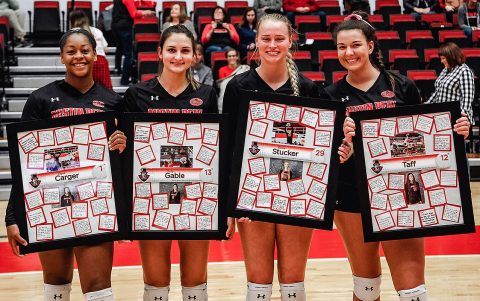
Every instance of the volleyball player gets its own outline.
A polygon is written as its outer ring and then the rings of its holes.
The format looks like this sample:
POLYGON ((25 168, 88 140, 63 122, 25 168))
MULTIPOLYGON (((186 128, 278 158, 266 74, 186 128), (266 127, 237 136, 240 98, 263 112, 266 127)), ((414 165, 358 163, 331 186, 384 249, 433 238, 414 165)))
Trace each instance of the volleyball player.
MULTIPOLYGON (((413 82, 401 75, 386 71, 382 61, 374 27, 368 21, 368 15, 362 12, 357 12, 346 17, 344 21, 337 26, 334 34, 340 63, 348 72, 346 76, 336 83, 326 88, 327 93, 334 99, 343 101, 347 106, 347 113, 356 111, 385 108, 392 108, 398 106, 420 104, 420 96, 413 82)), ((337 196, 338 203, 336 207, 335 222, 346 248, 352 271, 354 284, 353 300, 372 301, 380 299, 381 272, 379 250, 380 242, 364 243, 360 210, 360 204, 355 180, 355 167, 354 158, 352 157, 342 164, 339 173, 339 184, 337 196)), ((394 285, 401 301, 427 301, 424 272, 425 267, 424 238, 409 239, 386 241, 381 242, 391 273, 394 285)), ((469 125, 467 117, 463 116, 457 122, 454 129, 457 133, 468 136, 469 125)), ((355 129, 355 125, 352 119, 347 117, 344 124, 344 131, 347 142, 350 143, 355 129)), ((343 152, 348 152, 344 146, 343 152)))
MULTIPOLYGON (((191 32, 183 25, 173 25, 163 31, 158 50, 160 75, 155 78, 131 87, 126 91, 124 99, 124 112, 175 113, 218 113, 217 98, 213 87, 201 84, 194 80, 191 69, 196 55, 194 38, 191 32)), ((145 286, 143 301, 168 300, 170 280, 171 262, 170 256, 172 240, 143 240, 139 242, 145 286)), ((207 301, 207 291, 207 266, 210 241, 194 240, 179 240, 181 281, 183 300, 207 301)), ((233 219, 230 219, 226 235, 229 239, 235 232, 233 219)))
MULTIPOLYGON (((63 35, 60 41, 60 58, 66 69, 65 79, 55 81, 35 91, 29 96, 21 117, 22 121, 63 117, 108 111, 118 111, 121 99, 117 94, 94 82, 92 74, 94 63, 96 59, 96 43, 94 37, 87 31, 82 28, 69 31, 63 35)), ((58 301, 59 297, 66 301, 70 300, 71 283, 73 276, 74 256, 77 262, 82 291, 86 300, 93 301, 109 301, 114 299, 111 287, 111 273, 113 258, 113 241, 99 244, 47 251, 38 253, 42 265, 44 282, 44 301, 58 301)), ((8 240, 14 254, 19 257, 18 244, 26 245, 27 243, 20 235, 15 219, 14 202, 24 198, 20 192, 20 183, 14 183, 8 205, 5 219, 7 227, 8 240)), ((122 151, 125 147, 125 136, 117 130, 111 136, 109 140, 109 149, 122 151)))

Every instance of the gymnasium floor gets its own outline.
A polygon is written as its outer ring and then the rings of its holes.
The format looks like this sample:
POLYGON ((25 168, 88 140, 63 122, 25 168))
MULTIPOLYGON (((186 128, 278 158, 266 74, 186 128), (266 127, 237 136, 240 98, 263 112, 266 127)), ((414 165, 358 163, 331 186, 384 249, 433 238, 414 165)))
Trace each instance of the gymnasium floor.
MULTIPOLYGON (((426 279, 431 301, 480 301, 480 182, 471 182, 477 233, 471 234, 426 238, 426 279)), ((308 300, 331 301, 351 301, 352 282, 348 263, 342 243, 337 231, 315 231, 307 267, 306 285, 308 300)), ((241 250, 240 237, 237 233, 232 241, 226 242, 213 241, 211 246, 209 270, 209 300, 216 301, 245 300, 246 282, 241 250)), ((7 243, 4 238, 0 243, 0 279, 0 300, 14 301, 19 300, 41 301, 43 288, 40 264, 36 255, 32 254, 19 258, 12 255, 7 243)), ((137 244, 133 243, 116 243, 115 248, 114 269, 112 277, 115 300, 142 300, 143 288, 139 254, 137 244)), ((172 260, 175 264, 172 274, 170 301, 181 301, 178 262, 178 248, 174 245, 172 252, 172 260)), ((392 285, 390 275, 385 260, 382 259, 383 270, 382 301, 394 301, 398 300, 392 285)), ((83 300, 78 281, 78 273, 75 275, 71 301, 79 301, 83 300)), ((272 300, 280 300, 276 282, 272 300)))

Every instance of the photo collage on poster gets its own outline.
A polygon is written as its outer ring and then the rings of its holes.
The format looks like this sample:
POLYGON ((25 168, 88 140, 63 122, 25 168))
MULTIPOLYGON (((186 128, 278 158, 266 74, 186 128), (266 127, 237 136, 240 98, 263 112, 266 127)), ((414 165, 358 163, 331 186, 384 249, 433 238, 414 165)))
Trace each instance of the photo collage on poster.
POLYGON ((335 111, 257 101, 250 101, 247 123, 243 156, 237 201, 237 209, 318 220, 323 220, 329 174, 329 169, 335 117, 335 111))
POLYGON ((463 224, 462 202, 458 182, 457 164, 453 144, 453 133, 450 112, 442 112, 360 121, 361 126, 371 212, 373 232, 391 231, 412 228, 429 228, 441 226, 463 224))
POLYGON ((29 243, 33 243, 65 239, 118 231, 116 208, 113 187, 105 122, 91 123, 17 133, 19 151, 29 243))
POLYGON ((219 136, 219 123, 157 122, 134 122, 134 133, 132 231, 209 231, 218 229, 218 214, 219 136))

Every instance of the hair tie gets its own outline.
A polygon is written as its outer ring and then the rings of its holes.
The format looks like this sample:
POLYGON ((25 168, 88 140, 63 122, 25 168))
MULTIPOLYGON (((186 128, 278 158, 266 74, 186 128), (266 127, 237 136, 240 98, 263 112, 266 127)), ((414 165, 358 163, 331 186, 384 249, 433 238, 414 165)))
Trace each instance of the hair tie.
POLYGON ((370 23, 362 18, 362 16, 354 13, 352 13, 344 18, 344 21, 353 20, 361 21, 365 23, 370 27, 375 30, 376 30, 370 23))

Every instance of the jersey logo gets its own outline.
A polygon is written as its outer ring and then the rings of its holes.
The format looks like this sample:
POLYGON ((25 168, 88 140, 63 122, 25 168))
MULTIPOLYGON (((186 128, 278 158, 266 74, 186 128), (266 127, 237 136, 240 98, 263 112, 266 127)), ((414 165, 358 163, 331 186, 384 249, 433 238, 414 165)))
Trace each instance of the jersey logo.
POLYGON ((203 100, 199 98, 193 98, 190 100, 190 104, 193 106, 201 106, 203 104, 203 100))
POLYGON ((159 96, 158 95, 156 96, 151 95, 150 98, 151 101, 155 101, 153 100, 159 101, 159 96))
POLYGON ((386 91, 381 92, 381 96, 385 98, 391 98, 395 96, 395 93, 394 92, 389 90, 384 90, 386 91))
POLYGON ((144 182, 150 177, 146 168, 141 168, 140 173, 138 176, 141 181, 144 182))
POLYGON ((93 100, 92 105, 95 106, 99 107, 104 108, 104 106, 105 106, 103 101, 95 100, 93 100))
POLYGON ((58 102, 60 100, 59 97, 55 97, 54 99, 52 96, 51 101, 52 103, 56 101, 58 102))
POLYGON ((41 181, 36 174, 32 174, 31 177, 31 181, 29 182, 31 186, 35 188, 39 186, 41 182, 41 181))
POLYGON ((344 97, 346 98, 341 98, 341 101, 344 102, 349 100, 349 96, 344 97))

